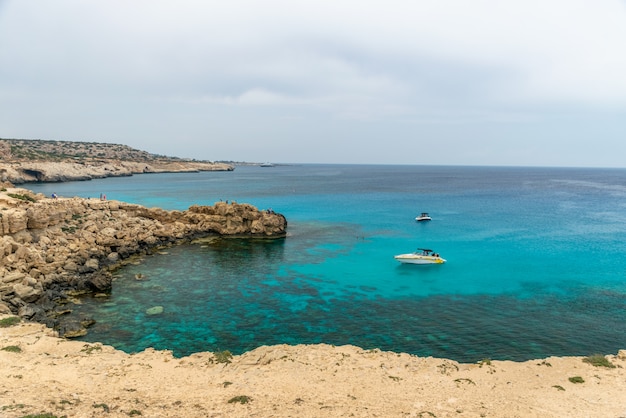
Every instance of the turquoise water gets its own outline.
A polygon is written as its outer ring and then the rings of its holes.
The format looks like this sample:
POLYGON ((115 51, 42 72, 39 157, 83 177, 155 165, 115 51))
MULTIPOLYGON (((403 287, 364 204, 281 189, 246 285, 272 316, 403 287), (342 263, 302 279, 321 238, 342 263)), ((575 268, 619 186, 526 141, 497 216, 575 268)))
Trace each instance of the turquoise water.
POLYGON ((283 213, 289 221, 288 238, 276 241, 218 239, 208 244, 177 246, 120 271, 109 299, 85 299, 73 313, 97 319, 85 341, 101 341, 131 353, 149 347, 173 350, 178 357, 199 351, 229 350, 237 354, 262 345, 310 343, 353 344, 364 347, 473 361, 485 358, 522 360, 553 355, 584 355, 626 348, 626 170, 602 169, 327 165, 294 165, 269 168, 238 167, 232 172, 148 175, 58 184, 29 185, 33 190, 65 196, 95 197, 104 192, 108 198, 171 209, 185 209, 193 204, 211 204, 220 200, 234 200, 283 213), (392 255, 412 251, 417 247, 431 247, 449 261, 444 265, 428 266, 400 265, 392 255), (426 210, 434 220, 419 224, 413 219, 426 210), (163 314, 150 316, 145 310, 163 305, 163 314), (133 277, 140 272, 149 279, 141 282, 133 277))

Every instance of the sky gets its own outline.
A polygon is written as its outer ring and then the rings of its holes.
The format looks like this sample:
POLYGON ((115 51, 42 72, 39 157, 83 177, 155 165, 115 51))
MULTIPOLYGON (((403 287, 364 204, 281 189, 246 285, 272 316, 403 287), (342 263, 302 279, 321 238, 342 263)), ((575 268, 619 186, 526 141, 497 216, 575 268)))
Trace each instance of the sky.
POLYGON ((227 0, 91 0, 0 0, 0 137, 116 143, 163 155, 210 160, 288 163, 316 163, 626 167, 626 0, 383 0, 227 0))

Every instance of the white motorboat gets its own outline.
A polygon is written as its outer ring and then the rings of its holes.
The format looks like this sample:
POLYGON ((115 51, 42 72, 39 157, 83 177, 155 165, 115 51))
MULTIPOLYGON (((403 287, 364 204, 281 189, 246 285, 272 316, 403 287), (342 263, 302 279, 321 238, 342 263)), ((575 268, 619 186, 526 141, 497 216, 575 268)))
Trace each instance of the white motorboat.
POLYGON ((411 264, 442 264, 446 262, 446 259, 441 258, 439 254, 430 249, 418 248, 415 252, 411 253, 397 255, 393 257, 398 261, 402 263, 411 264))
POLYGON ((422 213, 414 219, 419 222, 425 221, 429 221, 432 219, 427 212, 422 212, 422 213))

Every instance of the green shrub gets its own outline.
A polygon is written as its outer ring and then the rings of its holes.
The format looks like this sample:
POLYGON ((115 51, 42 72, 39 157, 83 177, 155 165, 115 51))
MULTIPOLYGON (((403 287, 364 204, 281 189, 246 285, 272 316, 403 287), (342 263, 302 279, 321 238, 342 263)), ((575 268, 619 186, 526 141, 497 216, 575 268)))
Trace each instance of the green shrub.
POLYGON ((214 356, 215 362, 220 363, 224 363, 228 364, 231 363, 231 360, 233 356, 231 352, 227 350, 223 350, 225 351, 219 351, 214 353, 214 356))
POLYGON ((107 404, 102 403, 100 404, 93 404, 93 408, 103 408, 101 409, 105 410, 103 411, 108 413, 110 410, 110 409, 107 404))
POLYGON ((568 380, 573 383, 584 383, 584 379, 582 377, 578 376, 573 376, 575 377, 570 377, 568 380))
POLYGON ((598 354, 594 354, 596 355, 589 356, 584 358, 583 361, 597 367, 601 367, 614 368, 617 367, 609 361, 604 355, 598 354))
POLYGON ((9 346, 7 346, 2 348, 2 349, 0 350, 9 352, 18 353, 22 351, 22 350, 19 346, 13 345, 9 346))
POLYGON ((100 351, 102 350, 102 346, 98 345, 95 345, 85 344, 81 350, 81 352, 86 352, 84 353, 90 354, 95 351, 100 351))
POLYGON ((17 404, 13 404, 2 406, 0 409, 0 411, 10 410, 23 409, 27 406, 26 405, 21 403, 17 404))
POLYGON ((251 398, 248 396, 244 395, 241 395, 234 397, 229 400, 228 403, 238 403, 245 404, 251 401, 251 398))
POLYGON ((4 318, 0 320, 0 328, 6 328, 17 324, 20 322, 20 318, 16 316, 14 316, 10 317, 4 318))
POLYGON ((10 197, 20 200, 32 202, 36 202, 36 200, 31 196, 22 194, 8 193, 7 195, 10 197))

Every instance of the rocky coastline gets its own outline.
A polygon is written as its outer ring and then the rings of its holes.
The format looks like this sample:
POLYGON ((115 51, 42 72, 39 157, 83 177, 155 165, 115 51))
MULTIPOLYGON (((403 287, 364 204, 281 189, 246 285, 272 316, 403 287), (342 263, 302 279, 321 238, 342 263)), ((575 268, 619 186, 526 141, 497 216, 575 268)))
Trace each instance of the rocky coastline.
POLYGON ((105 161, 83 161, 79 162, 65 161, 56 162, 44 161, 30 161, 6 163, 0 167, 0 181, 9 182, 16 185, 37 182, 57 182, 80 181, 111 177, 124 177, 138 174, 161 173, 184 173, 206 171, 234 171, 234 166, 223 163, 184 161, 162 161, 140 162, 107 160, 105 161))
POLYGON ((15 185, 36 182, 56 182, 79 181, 110 177, 120 177, 151 173, 182 173, 206 171, 234 171, 234 165, 226 163, 162 156, 135 149, 125 145, 88 142, 13 139, 0 139, 0 181, 9 182, 15 185))
POLYGON ((192 206, 184 211, 171 211, 104 199, 48 197, 14 185, 32 182, 57 182, 158 172, 182 172, 235 169, 229 164, 161 157, 121 145, 110 144, 0 139, 0 368, 4 385, 0 389, 0 416, 23 418, 27 416, 66 417, 108 416, 193 417, 290 417, 351 416, 374 417, 400 416, 423 417, 626 417, 626 405, 622 400, 626 385, 626 349, 615 354, 586 357, 557 357, 521 362, 483 360, 477 364, 462 364, 452 360, 326 344, 262 346, 236 357, 227 352, 199 353, 177 359, 168 351, 145 350, 131 355, 99 343, 89 344, 71 339, 85 334, 93 319, 68 320, 75 298, 82 294, 105 294, 111 290, 115 270, 133 261, 136 256, 151 254, 170 246, 208 237, 233 237, 283 239, 288 231, 285 216, 246 204, 218 202, 211 206, 192 206))
POLYGON ((39 322, 58 331, 60 336, 71 337, 83 335, 93 319, 87 318, 77 322, 65 320, 65 314, 71 311, 72 297, 82 293, 99 293, 111 291, 112 272, 132 260, 133 256, 149 254, 165 247, 209 236, 232 237, 259 237, 271 239, 280 239, 286 236, 287 221, 283 215, 270 211, 264 211, 248 204, 218 202, 211 206, 192 206, 184 211, 170 211, 121 202, 97 199, 50 197, 8 184, 3 184, 0 194, 0 314, 15 314, 25 320, 39 322))

